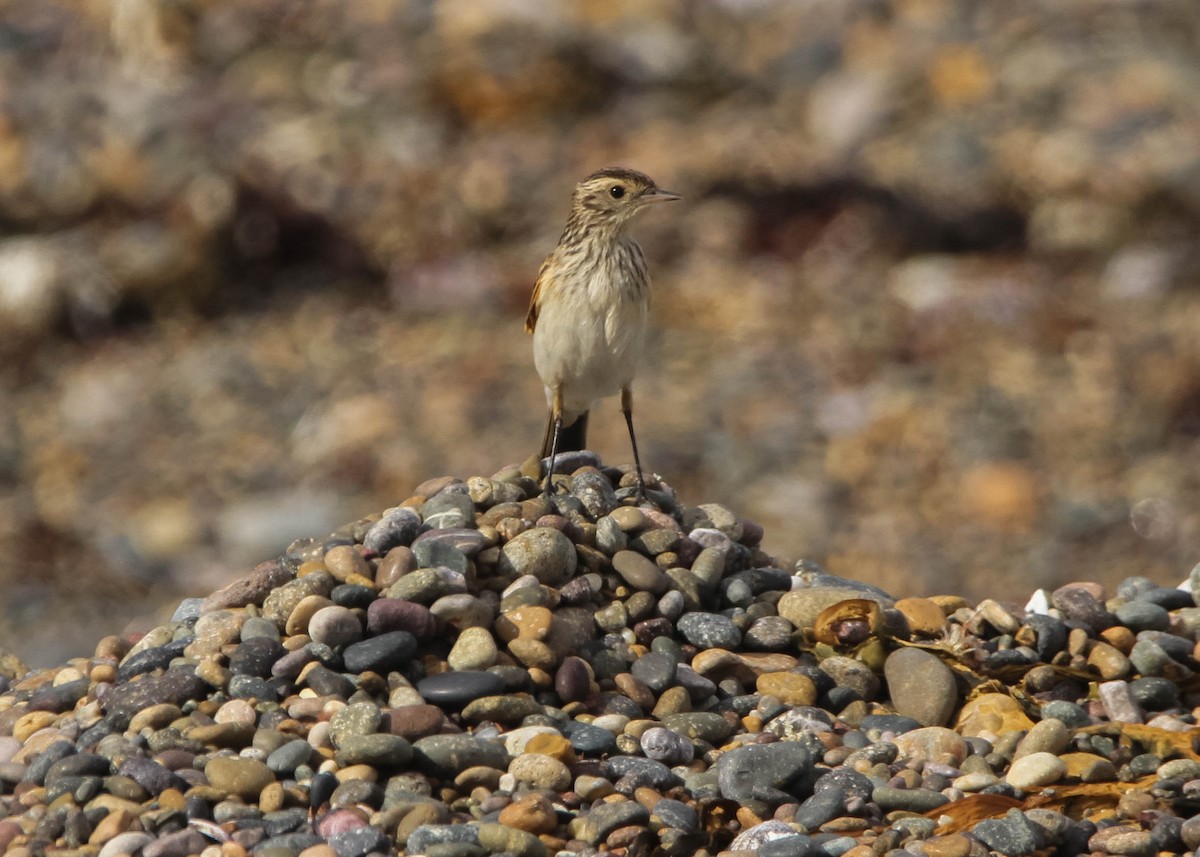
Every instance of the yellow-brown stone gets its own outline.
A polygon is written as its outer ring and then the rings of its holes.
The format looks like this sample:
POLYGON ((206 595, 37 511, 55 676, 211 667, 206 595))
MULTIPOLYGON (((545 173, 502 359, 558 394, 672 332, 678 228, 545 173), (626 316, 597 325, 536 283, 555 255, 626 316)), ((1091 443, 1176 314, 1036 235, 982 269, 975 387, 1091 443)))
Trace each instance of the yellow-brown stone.
POLYGON ((896 602, 895 607, 906 618, 910 632, 914 637, 923 638, 929 638, 938 636, 944 631, 946 624, 946 615, 937 602, 928 598, 913 597, 902 599, 896 602))
POLYGON ((802 674, 787 672, 768 672, 759 676, 756 682, 756 689, 758 693, 775 697, 785 704, 796 706, 810 706, 816 703, 817 690, 812 680, 802 674))
POLYGON ((23 744, 27 743, 30 737, 40 730, 53 726, 57 722, 58 715, 48 711, 34 711, 20 717, 13 726, 12 736, 23 744))
POLYGON ((89 844, 96 845, 102 845, 116 836, 129 830, 136 816, 125 809, 119 808, 106 814, 96 825, 88 839, 89 844))
POLYGON ((544 606, 532 605, 515 608, 498 617, 494 626, 497 636, 506 644, 517 638, 545 640, 550 631, 554 613, 544 606))
POLYGON ((965 737, 985 737, 989 735, 997 736, 1010 731, 1021 731, 1031 729, 1034 723, 1024 712, 1019 703, 1005 694, 998 693, 982 694, 965 704, 959 715, 956 728, 959 733, 965 737))
POLYGON ((1059 757, 1067 766, 1067 776, 1086 783, 1107 782, 1115 781, 1117 777, 1117 770, 1111 761, 1099 755, 1083 752, 1062 753, 1059 757))
POLYGON ((524 752, 543 754, 554 758, 567 764, 573 763, 577 757, 569 740, 563 736, 547 733, 535 734, 526 744, 524 752))
POLYGON ((503 809, 499 816, 499 823, 513 828, 535 834, 553 833, 557 826, 556 814, 553 806, 545 795, 538 793, 523 796, 503 809))

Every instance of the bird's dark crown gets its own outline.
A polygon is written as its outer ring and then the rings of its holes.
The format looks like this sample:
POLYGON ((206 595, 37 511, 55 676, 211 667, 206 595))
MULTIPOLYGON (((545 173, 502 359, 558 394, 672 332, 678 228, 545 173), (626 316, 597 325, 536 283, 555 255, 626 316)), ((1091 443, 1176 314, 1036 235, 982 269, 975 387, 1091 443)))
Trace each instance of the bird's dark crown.
POLYGON ((581 181, 580 185, 588 184, 598 179, 615 179, 647 187, 654 187, 655 183, 649 176, 636 170, 620 167, 608 167, 596 171, 581 181))

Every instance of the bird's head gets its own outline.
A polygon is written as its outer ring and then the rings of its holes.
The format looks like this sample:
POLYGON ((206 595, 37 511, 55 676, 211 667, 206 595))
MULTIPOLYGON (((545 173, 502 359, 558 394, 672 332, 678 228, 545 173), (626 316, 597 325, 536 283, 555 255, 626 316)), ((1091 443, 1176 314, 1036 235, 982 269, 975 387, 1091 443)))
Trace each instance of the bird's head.
POLYGON ((659 188, 649 176, 633 170, 622 168, 605 168, 594 173, 584 179, 576 186, 573 198, 573 212, 592 221, 622 224, 644 207, 653 203, 681 199, 679 195, 659 188))

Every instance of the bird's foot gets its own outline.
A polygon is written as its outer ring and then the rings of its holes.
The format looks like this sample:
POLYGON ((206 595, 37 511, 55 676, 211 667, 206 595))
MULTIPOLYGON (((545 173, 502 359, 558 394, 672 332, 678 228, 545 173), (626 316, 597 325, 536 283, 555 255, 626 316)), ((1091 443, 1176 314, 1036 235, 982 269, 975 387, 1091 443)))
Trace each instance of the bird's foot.
POLYGON ((616 492, 619 505, 643 506, 648 505, 657 507, 657 503, 653 496, 655 492, 652 488, 648 488, 644 480, 631 478, 629 473, 619 482, 616 492))

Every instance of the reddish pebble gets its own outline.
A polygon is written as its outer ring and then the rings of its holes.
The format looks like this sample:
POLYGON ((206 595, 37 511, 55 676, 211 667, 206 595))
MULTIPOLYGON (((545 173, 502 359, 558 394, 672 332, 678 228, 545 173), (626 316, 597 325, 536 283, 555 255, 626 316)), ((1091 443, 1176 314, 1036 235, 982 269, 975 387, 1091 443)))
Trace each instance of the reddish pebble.
POLYGON ((385 730, 411 741, 440 732, 445 721, 445 717, 441 709, 433 705, 413 705, 388 710, 385 714, 385 730))
POLYGON ((23 833, 22 829, 19 823, 11 819, 0 820, 0 853, 4 852, 15 838, 23 833))
POLYGON ((581 658, 573 654, 564 658, 555 675, 555 690, 564 702, 579 701, 586 699, 590 693, 591 672, 587 663, 581 658))
POLYGON ((407 631, 419 640, 430 640, 436 635, 436 620, 429 608, 424 605, 402 599, 390 598, 379 598, 372 602, 367 609, 367 627, 369 632, 374 635, 400 630, 407 631))
POLYGON ((319 820, 315 831, 322 837, 327 839, 334 834, 356 829, 366 825, 367 821, 353 811, 345 809, 339 809, 331 812, 319 820))

